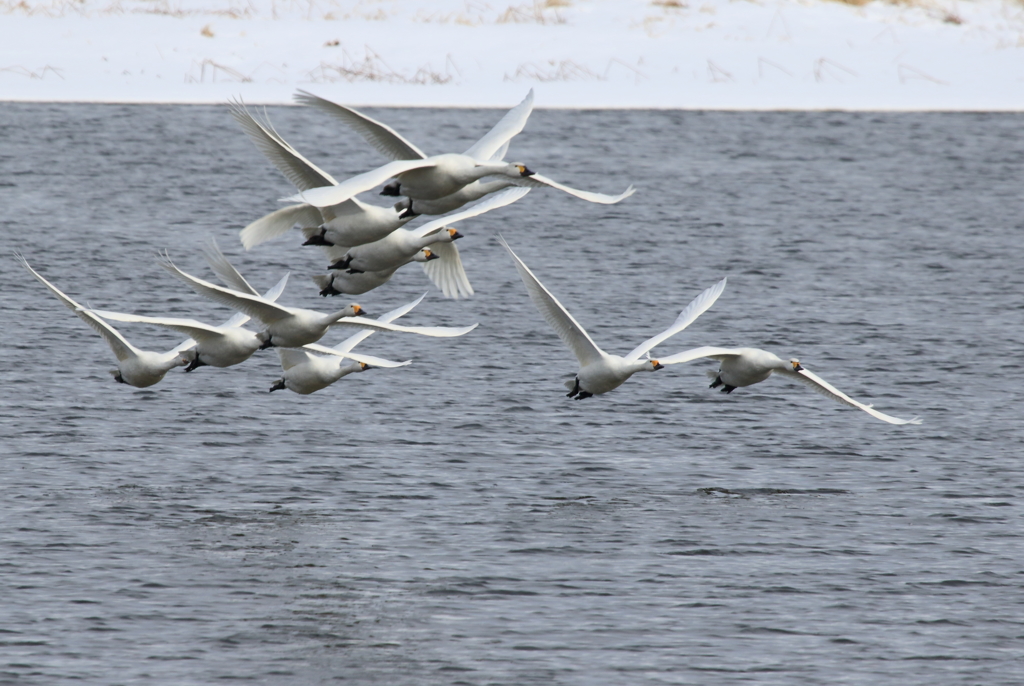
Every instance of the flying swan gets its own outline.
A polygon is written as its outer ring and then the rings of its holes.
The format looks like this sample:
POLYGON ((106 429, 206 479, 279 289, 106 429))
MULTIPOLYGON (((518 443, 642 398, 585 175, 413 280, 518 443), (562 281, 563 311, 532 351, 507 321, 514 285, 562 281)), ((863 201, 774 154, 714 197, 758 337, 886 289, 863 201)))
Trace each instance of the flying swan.
POLYGON ((578 400, 609 392, 622 384, 635 373, 642 371, 653 371, 663 368, 669 361, 645 358, 645 354, 659 344, 683 330, 714 303, 724 290, 726 279, 707 289, 690 302, 668 329, 642 343, 624 357, 607 354, 596 345, 583 328, 550 292, 541 283, 499 235, 499 240, 512 257, 530 298, 545 319, 578 359, 580 368, 574 379, 567 382, 566 386, 570 391, 567 395, 578 400))
POLYGON ((93 314, 66 295, 32 268, 22 255, 15 253, 22 266, 49 289, 62 303, 104 338, 117 358, 117 369, 110 371, 116 382, 130 385, 139 388, 149 387, 161 381, 171 368, 188 365, 194 353, 185 349, 191 346, 192 341, 187 341, 168 352, 162 353, 140 350, 127 341, 119 332, 101 318, 93 314))
POLYGON ((523 130, 533 107, 532 88, 526 98, 503 117, 488 133, 462 154, 453 153, 429 156, 389 127, 357 111, 300 90, 295 97, 298 102, 321 109, 344 121, 380 152, 394 161, 378 168, 351 178, 336 186, 309 189, 284 201, 303 202, 319 207, 334 205, 369 190, 395 176, 398 182, 387 185, 381 194, 395 196, 404 195, 410 198, 403 216, 419 214, 442 214, 510 185, 554 188, 587 201, 604 204, 614 204, 633 194, 633 186, 618 196, 576 190, 535 173, 522 164, 502 162, 511 138, 523 130), (490 175, 497 179, 480 181, 490 175))
POLYGON ((880 420, 896 425, 920 424, 921 420, 917 417, 907 420, 885 414, 868 405, 854 400, 802 366, 797 359, 783 360, 770 352, 754 348, 739 348, 731 349, 705 346, 681 352, 661 359, 662 364, 682 363, 705 357, 720 361, 719 371, 707 371, 708 377, 712 379, 711 388, 721 387, 722 392, 730 393, 737 388, 749 386, 766 380, 773 374, 779 374, 803 383, 819 393, 845 404, 862 410, 880 420))

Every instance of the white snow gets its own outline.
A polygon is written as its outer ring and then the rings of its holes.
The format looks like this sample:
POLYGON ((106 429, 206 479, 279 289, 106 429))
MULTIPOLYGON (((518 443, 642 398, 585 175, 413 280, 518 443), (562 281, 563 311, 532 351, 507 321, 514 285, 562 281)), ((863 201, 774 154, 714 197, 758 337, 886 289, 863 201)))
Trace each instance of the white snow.
POLYGON ((251 103, 288 103, 297 87, 352 105, 461 106, 510 107, 535 87, 537 107, 627 108, 965 110, 1024 110, 1024 0, 879 0, 858 6, 825 0, 490 0, 179 0, 0 0, 0 101, 220 102, 236 95, 251 103))

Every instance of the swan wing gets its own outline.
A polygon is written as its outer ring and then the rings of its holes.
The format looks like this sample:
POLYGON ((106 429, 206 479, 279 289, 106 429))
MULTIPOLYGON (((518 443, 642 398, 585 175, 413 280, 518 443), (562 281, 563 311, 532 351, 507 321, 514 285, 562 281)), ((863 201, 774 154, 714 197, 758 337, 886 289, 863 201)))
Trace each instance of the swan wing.
POLYGON ((318 226, 325 221, 320 209, 307 204, 303 203, 285 207, 270 213, 254 221, 241 230, 239 235, 242 244, 247 250, 284 234, 297 224, 304 226, 318 226))
MULTIPOLYGON (((333 350, 343 353, 350 352, 360 342, 374 333, 373 330, 367 329, 358 332, 333 347, 333 350)), ((376 319, 380 322, 389 323, 409 312, 423 300, 426 295, 426 293, 414 301, 384 314, 376 319)))
POLYGON ((510 139, 522 131, 533 109, 534 92, 531 88, 524 100, 507 112, 505 116, 486 134, 463 154, 478 160, 489 160, 499 151, 503 149, 507 150, 507 144, 510 139))
POLYGON ((353 129, 380 153, 393 160, 409 160, 426 158, 428 156, 388 126, 369 117, 351 108, 337 104, 303 90, 299 90, 294 98, 298 103, 317 108, 341 120, 353 129))
MULTIPOLYGON (((272 302, 276 301, 282 293, 290 275, 286 273, 284 277, 263 295, 263 299, 272 302)), ((250 316, 242 312, 238 312, 220 326, 223 329, 242 326, 249 321, 250 316)))
POLYGON ((438 326, 430 327, 416 326, 408 327, 360 317, 343 317, 329 326, 352 327, 376 330, 418 334, 433 337, 456 337, 464 335, 476 328, 478 324, 462 327, 444 327, 438 326))
POLYGON ((101 310, 90 309, 85 311, 107 320, 131 323, 145 323, 160 326, 177 331, 196 340, 211 340, 221 338, 223 334, 220 327, 209 325, 190 318, 153 317, 101 310))
POLYGON ((635 188, 631 185, 621 194, 613 196, 600 193, 578 190, 559 183, 537 173, 530 176, 521 178, 516 180, 516 184, 528 187, 548 187, 556 189, 592 203, 605 204, 615 204, 635 193, 635 188))
POLYGON ((236 291, 216 285, 193 276, 178 269, 168 257, 164 256, 160 261, 161 266, 173 275, 190 285, 196 292, 203 296, 258 319, 265 324, 269 324, 292 315, 291 309, 266 300, 262 297, 236 291))
POLYGON ((258 291, 250 285, 247 281, 227 259, 223 254, 213 237, 209 235, 202 248, 203 255, 211 269, 215 272, 225 285, 237 291, 257 296, 259 295, 258 291))
POLYGON ((281 173, 301 191, 313 188, 336 185, 337 181, 327 173, 316 166, 288 144, 273 128, 268 121, 262 122, 252 116, 240 101, 231 101, 230 106, 231 115, 236 119, 255 146, 281 173))
POLYGON ((677 318, 671 327, 659 334, 645 341, 625 356, 626 360, 631 361, 636 360, 649 351, 664 341, 685 329, 703 313, 710 308, 722 293, 726 285, 727 279, 723 278, 720 282, 704 291, 690 302, 677 318))
POLYGON ((728 349, 708 346, 704 346, 677 353, 666 357, 658 356, 657 361, 663 365, 667 365, 683 363, 702 358, 710 358, 720 361, 730 357, 737 357, 742 354, 742 350, 738 349, 728 349))
POLYGON ((920 418, 916 417, 907 420, 888 415, 876 410, 870 405, 864 404, 854 400, 806 368, 802 368, 800 371, 790 370, 773 370, 776 372, 797 380, 808 386, 813 390, 837 401, 862 410, 876 418, 894 425, 915 424, 921 424, 920 418))
POLYGON ((308 351, 303 349, 297 349, 276 347, 283 371, 286 371, 295 366, 307 362, 312 358, 312 354, 308 351))
POLYGON ((119 361, 123 361, 136 355, 141 351, 129 343, 119 332, 100 318, 81 306, 33 269, 21 254, 15 253, 16 257, 25 269, 48 288, 63 304, 103 337, 119 361))
POLYGON ((445 297, 456 299, 470 297, 475 293, 464 270, 458 248, 455 243, 435 243, 429 247, 431 252, 438 255, 439 259, 427 261, 421 264, 423 270, 434 285, 441 290, 445 297))
POLYGON ((302 349, 349 359, 366 364, 372 367, 391 368, 404 366, 411 364, 411 360, 403 362, 394 362, 383 358, 344 351, 340 351, 334 348, 312 344, 308 344, 302 349))
POLYGON ((500 234, 499 240, 512 257, 520 276, 526 287, 529 296, 544 318, 576 356, 582 367, 605 358, 605 354, 592 340, 583 328, 561 304, 543 285, 511 249, 500 234))
POLYGON ((444 227, 465 219, 477 216, 498 208, 508 205, 522 198, 529 192, 530 188, 513 187, 503 191, 487 195, 484 199, 464 210, 428 222, 411 231, 416 237, 424 237, 444 227))
POLYGON ((326 207, 340 204, 363 192, 370 190, 397 175, 410 170, 435 166, 436 162, 429 159, 423 160, 399 160, 388 163, 378 168, 350 178, 335 186, 322 187, 305 190, 295 196, 284 198, 285 202, 303 202, 318 207, 326 207))

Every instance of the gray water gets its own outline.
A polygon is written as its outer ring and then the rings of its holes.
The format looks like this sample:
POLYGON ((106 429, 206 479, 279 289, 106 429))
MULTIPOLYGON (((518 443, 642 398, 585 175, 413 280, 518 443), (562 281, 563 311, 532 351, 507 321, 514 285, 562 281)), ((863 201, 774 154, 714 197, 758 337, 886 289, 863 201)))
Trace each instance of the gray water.
MULTIPOLYGON (((210 234, 258 289, 292 272, 284 303, 332 311, 348 300, 322 300, 310 279, 326 262, 295 233, 245 253, 236 232, 294 190, 250 144, 223 107, 0 104, 0 275, 5 337, 0 375, 0 683, 9 684, 580 684, 1019 684, 1024 678, 1024 537, 1021 524, 1024 242, 1022 115, 536 111, 508 156, 568 185, 615 194, 633 182, 640 191, 616 207, 592 205, 549 190, 460 226, 462 258, 477 294, 471 301, 445 301, 414 264, 357 302, 378 314, 430 291, 407 324, 481 325, 459 340, 374 335, 359 350, 415 364, 351 376, 312 396, 266 392, 281 373, 272 350, 232 369, 173 370, 160 385, 142 391, 113 383, 110 349, 13 261, 14 249, 71 296, 94 307, 222 321, 232 313, 195 295, 156 266, 153 255, 164 248, 187 271, 210 278, 198 248, 210 234), (667 326, 693 296, 727 274, 730 285, 712 310, 659 350, 665 354, 698 345, 757 346, 800 361, 847 393, 892 415, 923 417, 922 426, 891 426, 779 378, 726 395, 707 389, 708 360, 636 376, 611 394, 577 403, 563 396, 576 362, 535 310, 496 237, 499 231, 605 349, 620 354, 667 326)), ((277 107, 268 111, 281 134, 339 179, 382 161, 359 139, 314 110, 277 107)), ((371 110, 430 153, 464 149, 501 115, 495 111, 371 110)), ((144 349, 170 350, 181 336, 145 325, 121 325, 127 338, 144 349)))

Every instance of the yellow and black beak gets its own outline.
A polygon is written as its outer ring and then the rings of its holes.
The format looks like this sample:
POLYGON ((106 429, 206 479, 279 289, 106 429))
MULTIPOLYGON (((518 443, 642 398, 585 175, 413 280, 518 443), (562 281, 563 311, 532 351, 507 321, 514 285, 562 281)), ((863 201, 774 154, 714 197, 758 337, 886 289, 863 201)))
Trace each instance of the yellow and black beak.
POLYGON ((456 230, 454 229, 448 229, 452 242, 464 236, 456 230))
POLYGON ((658 370, 664 368, 664 365, 660 364, 658 360, 651 360, 652 368, 654 370, 658 370))
POLYGON ((369 364, 362 362, 360 362, 361 371, 364 371, 370 368, 371 368, 369 364))
POLYGON ((534 175, 535 172, 531 171, 524 165, 519 164, 517 167, 521 176, 526 177, 534 175))
POLYGON ((793 370, 797 372, 803 371, 804 368, 801 365, 798 361, 792 361, 791 363, 793 367, 793 370))
POLYGON ((424 250, 424 252, 428 261, 430 260, 439 259, 440 256, 436 254, 429 250, 424 250))

